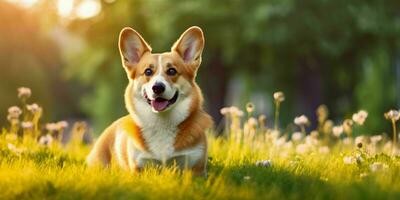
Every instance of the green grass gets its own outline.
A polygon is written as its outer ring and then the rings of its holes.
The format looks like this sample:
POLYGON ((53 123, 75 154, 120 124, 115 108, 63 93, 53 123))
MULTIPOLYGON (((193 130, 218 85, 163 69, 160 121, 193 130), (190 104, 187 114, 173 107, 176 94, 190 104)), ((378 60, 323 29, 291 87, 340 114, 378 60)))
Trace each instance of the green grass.
POLYGON ((299 154, 288 148, 287 156, 282 156, 282 150, 267 142, 255 142, 251 144, 239 144, 231 140, 210 138, 210 159, 208 169, 209 175, 207 179, 192 177, 189 172, 180 172, 172 168, 156 169, 146 169, 142 174, 133 174, 114 168, 109 169, 89 168, 85 166, 84 159, 89 150, 88 146, 70 145, 66 147, 60 147, 56 145, 49 147, 44 147, 32 142, 25 143, 7 140, 3 132, 0 144, 0 199, 400 199, 400 159, 396 157, 391 157, 384 154, 370 155, 352 147, 338 144, 331 148, 331 153, 321 153, 314 151, 304 154, 299 154), (343 159, 344 155, 355 155, 358 151, 365 157, 361 163, 344 164, 343 159), (384 163, 389 167, 375 172, 370 171, 370 164, 378 161, 384 163), (256 166, 255 161, 263 159, 272 159, 272 166, 268 167, 256 166), (9 143, 15 144, 19 151, 8 147, 9 143))

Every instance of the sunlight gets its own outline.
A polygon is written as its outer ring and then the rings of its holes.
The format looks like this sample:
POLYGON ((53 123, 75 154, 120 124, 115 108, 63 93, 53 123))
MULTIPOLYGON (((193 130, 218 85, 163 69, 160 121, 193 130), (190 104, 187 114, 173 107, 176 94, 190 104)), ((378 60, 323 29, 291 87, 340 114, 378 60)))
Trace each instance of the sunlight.
POLYGON ((59 15, 63 17, 67 17, 70 16, 73 10, 74 0, 58 0, 57 5, 57 10, 59 15))
POLYGON ((95 0, 88 0, 84 1, 78 5, 76 12, 77 17, 84 19, 90 18, 96 16, 101 10, 101 5, 99 1, 95 0))
POLYGON ((38 1, 39 0, 7 0, 8 2, 16 4, 26 8, 29 8, 35 5, 38 1))

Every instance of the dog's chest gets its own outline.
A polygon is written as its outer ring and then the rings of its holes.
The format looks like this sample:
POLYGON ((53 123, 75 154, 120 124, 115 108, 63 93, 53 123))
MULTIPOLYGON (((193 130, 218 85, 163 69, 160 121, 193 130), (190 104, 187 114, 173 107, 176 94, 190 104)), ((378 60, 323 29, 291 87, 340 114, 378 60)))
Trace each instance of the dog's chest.
POLYGON ((160 160, 165 160, 170 158, 174 153, 174 146, 176 135, 178 130, 177 128, 167 124, 157 124, 159 125, 142 128, 142 135, 147 147, 149 152, 153 155, 155 159, 160 160))

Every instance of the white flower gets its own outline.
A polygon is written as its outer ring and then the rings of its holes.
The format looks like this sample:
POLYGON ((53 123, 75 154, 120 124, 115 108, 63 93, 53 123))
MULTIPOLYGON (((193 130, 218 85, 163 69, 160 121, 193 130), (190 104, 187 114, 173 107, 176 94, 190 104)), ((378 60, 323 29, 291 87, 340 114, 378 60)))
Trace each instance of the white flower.
POLYGON ((361 110, 356 113, 354 115, 353 113, 352 120, 359 125, 363 125, 365 121, 368 116, 368 114, 365 110, 361 110))
POLYGON ((332 129, 333 135, 336 137, 340 137, 343 132, 343 126, 334 126, 332 129))
POLYGON ((62 130, 68 127, 68 122, 64 121, 61 121, 57 122, 58 129, 61 129, 62 130))
POLYGON ((230 114, 230 107, 222 107, 224 108, 220 109, 220 113, 223 115, 227 115, 230 114))
POLYGON ((328 146, 323 146, 319 148, 319 153, 326 154, 327 154, 331 151, 330 150, 328 146))
POLYGON ((48 134, 44 136, 41 136, 39 140, 39 144, 46 146, 50 146, 51 145, 53 141, 53 137, 50 135, 48 134))
POLYGON ((259 160, 261 161, 256 161, 256 166, 265 167, 271 167, 272 165, 272 161, 270 160, 259 160))
POLYGON ((365 137, 363 136, 357 136, 355 139, 355 143, 357 146, 360 142, 361 143, 363 144, 365 140, 365 137))
POLYGON ((308 125, 309 121, 307 117, 304 115, 300 115, 302 116, 299 116, 294 119, 294 123, 299 126, 303 126, 308 125))
POLYGON ((346 145, 348 145, 352 144, 353 140, 352 142, 352 138, 347 137, 343 139, 343 143, 346 145))
POLYGON ((243 111, 242 111, 236 107, 234 106, 232 106, 228 109, 230 109, 230 112, 229 113, 233 116, 235 116, 239 117, 243 116, 244 112, 243 114, 243 111))
POLYGON ((45 126, 45 127, 49 132, 53 132, 58 130, 59 127, 58 127, 57 123, 47 123, 45 126))
POLYGON ((400 118, 400 112, 396 110, 392 110, 388 111, 388 112, 384 114, 385 118, 389 120, 398 121, 400 118))
POLYGON ((258 123, 256 119, 253 117, 252 117, 248 119, 248 125, 251 127, 256 127, 258 123))
POLYGON ((33 123, 29 121, 25 121, 21 123, 21 127, 24 129, 32 129, 33 127, 33 123))
POLYGON ((304 144, 299 144, 296 148, 296 152, 299 154, 303 154, 307 153, 309 149, 308 145, 304 144))
POLYGON ((352 157, 350 156, 345 156, 343 159, 344 164, 350 165, 351 164, 355 163, 356 160, 352 157))
POLYGON ((370 169, 372 172, 376 172, 381 170, 383 169, 387 169, 388 167, 387 165, 380 162, 374 162, 374 163, 370 165, 370 169))
POLYGON ((8 109, 8 114, 10 118, 17 118, 22 114, 22 110, 17 106, 13 106, 9 108, 8 109))
POLYGON ((370 138, 371 142, 375 144, 382 140, 383 136, 382 138, 382 135, 376 135, 374 136, 373 136, 370 138))
POLYGON ((284 101, 285 99, 284 93, 280 91, 276 92, 273 94, 273 96, 275 101, 279 103, 284 101))
POLYGON ((18 88, 18 97, 21 98, 25 98, 25 99, 30 97, 31 95, 31 89, 26 87, 22 87, 18 88))
POLYGON ((301 132, 294 132, 292 135, 292 140, 295 141, 300 141, 302 139, 303 135, 301 132))
POLYGON ((28 110, 32 113, 36 113, 42 110, 42 108, 35 103, 33 104, 31 104, 26 106, 27 110, 28 110))

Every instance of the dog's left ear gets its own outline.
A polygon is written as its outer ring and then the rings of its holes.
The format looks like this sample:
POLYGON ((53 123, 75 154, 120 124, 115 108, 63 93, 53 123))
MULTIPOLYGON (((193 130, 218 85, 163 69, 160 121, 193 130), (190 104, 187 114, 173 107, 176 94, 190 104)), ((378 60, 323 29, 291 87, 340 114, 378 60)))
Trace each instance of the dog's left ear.
POLYGON ((187 29, 174 44, 171 50, 177 52, 181 57, 185 63, 190 64, 200 64, 202 51, 204 47, 204 37, 201 28, 197 27, 198 26, 194 26, 187 29))

